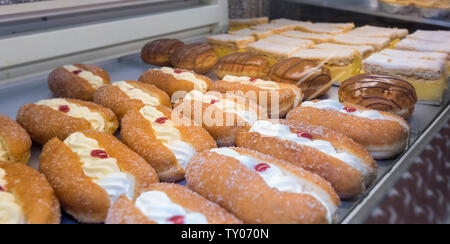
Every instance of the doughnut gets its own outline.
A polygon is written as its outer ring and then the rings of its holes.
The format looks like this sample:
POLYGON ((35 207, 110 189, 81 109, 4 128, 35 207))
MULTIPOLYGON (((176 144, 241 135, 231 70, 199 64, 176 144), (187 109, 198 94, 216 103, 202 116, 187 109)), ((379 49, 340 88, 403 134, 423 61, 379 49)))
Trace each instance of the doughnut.
POLYGON ((21 107, 17 116, 17 120, 27 131, 30 135, 32 140, 39 144, 43 145, 55 137, 57 137, 62 140, 66 139, 69 135, 75 132, 85 130, 93 130, 113 134, 119 126, 117 116, 109 109, 94 103, 71 99, 61 99, 57 98, 53 99, 42 100, 33 104, 26 104, 21 107))
POLYGON ((300 106, 290 112, 286 118, 325 127, 342 134, 352 139, 363 146, 375 159, 389 159, 403 152, 408 144, 410 132, 410 128, 408 124, 402 117, 386 112, 368 109, 361 106, 349 103, 340 103, 334 100, 317 100, 309 102, 305 102, 300 106))
POLYGON ((27 132, 15 121, 4 115, 0 114, 0 161, 7 162, 16 162, 26 164, 28 163, 31 155, 31 148, 32 142, 27 132))
POLYGON ((219 59, 218 63, 213 72, 220 78, 218 79, 223 79, 226 75, 239 76, 245 76, 264 79, 266 78, 269 72, 269 63, 265 57, 265 56, 247 52, 243 53, 236 53, 228 55, 219 59))
POLYGON ((414 111, 417 100, 417 96, 415 88, 408 82, 394 76, 377 74, 364 74, 350 78, 342 83, 339 89, 339 101, 356 104, 371 109, 393 113, 406 119, 410 118, 414 111))
POLYGON ((158 39, 145 44, 141 51, 141 58, 143 62, 151 65, 162 66, 170 66, 170 62, 169 58, 177 48, 184 46, 184 43, 176 39, 158 39))
POLYGON ((267 110, 270 117, 275 118, 284 117, 292 109, 298 106, 303 99, 303 95, 302 90, 295 85, 284 83, 279 83, 271 81, 247 77, 243 76, 239 77, 226 75, 222 80, 214 82, 211 90, 222 92, 222 93, 233 92, 239 95, 245 96, 267 110))
POLYGON ((205 76, 199 75, 191 71, 180 69, 175 69, 168 67, 163 67, 159 69, 150 69, 145 72, 139 79, 141 82, 153 85, 157 87, 167 93, 172 99, 172 101, 176 101, 178 98, 182 98, 188 92, 194 90, 198 90, 202 92, 205 92, 209 90, 212 84, 212 80, 205 76), (181 92, 178 95, 177 92, 181 92))
POLYGON ((44 146, 39 165, 39 171, 45 175, 58 196, 66 212, 82 223, 104 223, 108 210, 112 204, 119 196, 124 195, 132 200, 151 185, 158 182, 157 174, 151 166, 142 158, 127 147, 112 135, 106 133, 90 131, 74 132, 62 142, 59 138, 54 138, 44 146))
POLYGON ((117 199, 109 211, 105 224, 241 224, 242 222, 234 216, 216 204, 207 200, 201 196, 181 185, 165 183, 152 184, 145 192, 138 196, 135 203, 124 196, 117 199))
POLYGON ((61 212, 59 202, 52 188, 44 176, 37 171, 21 163, 0 162, 0 224, 60 224, 61 212))
POLYGON ((122 120, 121 138, 125 144, 144 158, 156 171, 161 181, 172 182, 176 182, 184 179, 185 170, 184 169, 190 157, 197 151, 201 151, 216 147, 216 144, 211 136, 200 126, 195 125, 192 121, 166 107, 160 107, 146 106, 138 110, 131 110, 126 114, 122 120))
POLYGON ((164 106, 170 108, 172 108, 170 97, 163 91, 153 85, 147 84, 141 82, 128 80, 129 81, 123 81, 115 82, 111 85, 105 85, 98 89, 94 96, 94 102, 110 109, 121 119, 126 113, 128 111, 132 109, 139 109, 146 105, 155 106, 164 106))
POLYGON ((235 139, 237 134, 241 128, 258 120, 268 118, 267 111, 263 108, 259 106, 254 102, 244 97, 230 94, 222 94, 218 92, 210 92, 205 94, 194 90, 189 93, 174 106, 174 110, 195 121, 195 123, 203 126, 215 140, 220 147, 225 146, 231 146, 235 145, 235 139))
POLYGON ((211 201, 215 202, 248 224, 322 224, 334 222, 336 211, 340 203, 338 196, 329 183, 319 176, 285 162, 249 149, 239 148, 220 148, 198 153, 190 160, 186 172, 186 182, 188 187, 211 201))
POLYGON ((183 69, 191 70, 199 74, 205 74, 210 72, 214 68, 218 61, 218 58, 215 51, 209 44, 203 43, 193 43, 177 48, 174 52, 170 57, 171 65, 176 68, 183 69))
POLYGON ((69 65, 58 67, 49 74, 48 81, 48 86, 55 97, 78 99, 92 102, 95 91, 104 84, 110 84, 110 75, 104 70, 97 66, 89 64, 75 64, 73 65, 69 65))
POLYGON ((329 181, 341 198, 349 198, 362 193, 373 181, 377 175, 378 167, 373 159, 367 151, 360 145, 343 135, 322 127, 300 122, 289 120, 260 120, 240 132, 236 139, 237 146, 247 148, 261 152, 303 168, 320 176, 329 181))

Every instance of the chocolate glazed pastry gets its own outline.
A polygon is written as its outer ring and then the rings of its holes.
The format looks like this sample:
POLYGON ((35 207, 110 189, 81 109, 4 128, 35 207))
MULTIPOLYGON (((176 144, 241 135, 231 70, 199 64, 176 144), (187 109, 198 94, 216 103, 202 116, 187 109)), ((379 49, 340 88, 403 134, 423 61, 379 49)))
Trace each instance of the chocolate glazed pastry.
POLYGON ((227 75, 238 76, 245 76, 264 79, 266 78, 269 72, 269 63, 266 58, 262 55, 255 54, 246 52, 248 53, 237 53, 231 54, 221 58, 218 63, 214 71, 219 78, 222 79, 227 75))
POLYGON ((203 43, 194 43, 176 49, 174 53, 171 55, 170 59, 172 66, 177 68, 191 70, 199 74, 204 74, 208 73, 213 69, 217 62, 218 58, 214 50, 210 45, 203 43))
POLYGON ((146 63, 151 65, 162 66, 170 66, 170 62, 169 58, 174 52, 178 48, 184 46, 184 43, 176 39, 159 39, 148 43, 142 48, 141 55, 142 60, 146 63))
POLYGON ((304 94, 304 100, 311 100, 327 93, 331 87, 332 83, 329 69, 321 65, 317 62, 294 57, 280 61, 271 68, 268 79, 278 82, 297 84, 302 90, 304 94))
POLYGON ((406 119, 407 119, 413 114, 417 98, 416 92, 414 87, 406 81, 393 76, 376 74, 364 74, 350 78, 343 82, 339 90, 339 98, 340 102, 347 102, 357 104, 372 109, 394 113, 406 119))

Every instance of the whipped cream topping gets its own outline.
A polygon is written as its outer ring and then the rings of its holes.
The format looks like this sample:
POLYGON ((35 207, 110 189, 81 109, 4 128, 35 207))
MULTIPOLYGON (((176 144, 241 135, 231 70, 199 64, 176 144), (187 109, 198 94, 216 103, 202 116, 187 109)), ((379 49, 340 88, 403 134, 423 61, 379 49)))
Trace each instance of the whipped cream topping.
POLYGON ((273 137, 283 140, 293 142, 297 144, 315 149, 319 151, 337 159, 345 163, 355 169, 361 172, 362 176, 364 177, 368 174, 369 170, 367 165, 363 163, 361 159, 345 151, 335 148, 330 142, 323 140, 319 140, 311 139, 299 136, 297 133, 292 133, 290 128, 288 126, 280 124, 274 124, 268 121, 264 121, 260 120, 253 124, 249 132, 255 132, 261 134, 262 136, 273 137))
POLYGON ((61 106, 67 106, 68 109, 63 113, 67 114, 69 116, 77 118, 86 119, 90 123, 93 130, 98 131, 103 131, 105 127, 105 121, 101 114, 97 112, 95 112, 84 106, 69 102, 66 100, 57 98, 55 99, 42 100, 36 103, 37 105, 41 105, 49 107, 54 110, 62 112, 61 110, 61 106))
POLYGON ((8 160, 9 158, 9 151, 6 144, 5 144, 3 139, 1 135, 0 136, 0 161, 10 161, 8 160))
POLYGON ((199 91, 206 92, 208 88, 207 84, 204 80, 197 78, 195 74, 191 72, 179 70, 179 71, 175 69, 168 67, 164 67, 159 70, 165 73, 172 75, 175 79, 180 80, 185 80, 190 82, 194 84, 194 89, 199 91))
POLYGON ((104 81, 102 77, 96 75, 91 72, 77 67, 73 65, 67 65, 62 67, 64 68, 64 69, 77 75, 81 78, 89 82, 93 88, 97 89, 98 88, 104 84, 104 81))
POLYGON ((117 87, 123 92, 131 99, 139 100, 140 101, 145 105, 155 106, 159 106, 160 102, 157 96, 154 96, 154 95, 140 89, 125 81, 120 81, 112 84, 112 85, 117 87))
POLYGON ((310 101, 302 103, 301 107, 311 107, 319 109, 337 111, 346 114, 363 118, 373 120, 387 120, 397 122, 407 130, 409 131, 409 126, 406 122, 394 117, 382 115, 379 111, 375 110, 361 110, 350 111, 346 110, 346 107, 337 101, 330 99, 322 100, 318 102, 312 102, 310 101))
POLYGON ((136 200, 135 205, 146 217, 155 222, 159 224, 172 224, 176 223, 173 219, 182 219, 181 221, 177 221, 177 223, 190 224, 208 224, 207 218, 203 214, 191 211, 178 204, 174 203, 168 196, 165 192, 159 191, 149 191, 140 195, 136 200))
POLYGON ((274 188, 280 191, 301 194, 306 194, 314 197, 318 201, 326 208, 327 212, 327 218, 329 223, 333 222, 332 221, 332 215, 330 209, 334 208, 325 203, 326 201, 325 199, 321 199, 317 194, 312 191, 307 189, 307 187, 300 183, 299 179, 282 168, 275 165, 266 162, 262 162, 259 160, 250 156, 241 154, 234 150, 230 148, 218 148, 212 149, 210 151, 221 155, 233 158, 237 160, 244 165, 249 169, 254 170, 258 175, 262 177, 265 182, 269 187, 274 188), (260 164, 269 165, 262 171, 256 170, 260 164))
POLYGON ((189 160, 195 152, 194 148, 189 144, 183 141, 180 131, 174 126, 173 122, 166 117, 162 112, 151 106, 146 106, 141 109, 140 112, 143 117, 150 122, 154 132, 157 139, 161 141, 164 146, 174 153, 177 162, 181 167, 185 168, 189 160), (158 120, 163 119, 162 122, 158 120))
POLYGON ((20 204, 12 193, 6 191, 6 187, 7 183, 5 178, 6 172, 0 167, 0 224, 26 224, 27 222, 22 208, 20 204))
POLYGON ((184 99, 185 100, 199 101, 204 103, 211 104, 221 109, 223 112, 235 114, 247 123, 251 124, 258 120, 258 112, 251 108, 247 108, 246 106, 239 103, 233 100, 228 99, 225 97, 218 97, 214 95, 210 94, 204 94, 200 92, 196 91, 192 91, 186 95, 184 99))
POLYGON ((96 183, 105 190, 108 195, 112 203, 121 195, 126 195, 129 199, 133 199, 135 190, 134 189, 135 181, 132 175, 122 172, 121 171, 117 163, 117 159, 109 157, 106 153, 104 149, 100 147, 97 141, 84 135, 83 133, 77 132, 68 137, 64 142, 71 150, 77 154, 81 162, 84 173, 96 183), (101 152, 101 156, 95 156, 95 152, 101 152))
POLYGON ((254 86, 263 89, 272 90, 276 90, 280 88, 279 84, 275 82, 271 81, 261 80, 263 79, 257 79, 249 77, 243 76, 238 77, 236 76, 226 75, 223 79, 224 81, 237 83, 254 86))

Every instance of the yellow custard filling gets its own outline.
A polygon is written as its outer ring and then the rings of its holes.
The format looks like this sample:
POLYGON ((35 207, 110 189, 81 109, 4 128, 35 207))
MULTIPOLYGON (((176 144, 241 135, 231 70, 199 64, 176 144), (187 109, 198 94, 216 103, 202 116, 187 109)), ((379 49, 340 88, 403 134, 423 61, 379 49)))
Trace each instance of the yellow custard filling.
POLYGON ((6 191, 6 187, 7 183, 5 178, 6 174, 4 170, 0 168, 0 186, 4 191, 0 190, 0 224, 26 224, 27 222, 25 217, 23 211, 22 207, 13 194, 6 191))
POLYGON ((232 54, 241 52, 246 52, 246 49, 244 48, 235 48, 219 45, 213 45, 213 49, 215 50, 216 54, 218 57, 219 58, 232 54))
POLYGON ((359 57, 355 57, 354 61, 350 64, 344 66, 328 65, 327 66, 327 67, 330 71, 331 76, 333 83, 338 84, 339 84, 347 79, 357 75, 360 74, 362 67, 362 63, 360 58, 359 57))
POLYGON ((445 92, 448 88, 448 84, 446 75, 443 75, 443 77, 439 79, 431 80, 417 80, 412 78, 406 79, 406 80, 414 86, 417 94, 418 100, 423 101, 441 102, 443 99, 445 92))

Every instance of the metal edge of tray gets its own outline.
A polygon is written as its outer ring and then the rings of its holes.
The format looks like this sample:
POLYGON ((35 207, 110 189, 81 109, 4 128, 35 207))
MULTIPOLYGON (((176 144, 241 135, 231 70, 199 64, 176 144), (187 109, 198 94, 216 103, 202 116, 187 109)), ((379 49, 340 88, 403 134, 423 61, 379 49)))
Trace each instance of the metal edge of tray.
POLYGON ((364 222, 375 208, 392 188, 402 175, 414 162, 413 158, 418 156, 438 132, 441 128, 445 126, 450 118, 450 106, 448 103, 428 127, 401 157, 381 179, 374 185, 372 187, 349 212, 340 223, 345 224, 353 224, 364 223, 364 222))

